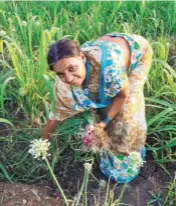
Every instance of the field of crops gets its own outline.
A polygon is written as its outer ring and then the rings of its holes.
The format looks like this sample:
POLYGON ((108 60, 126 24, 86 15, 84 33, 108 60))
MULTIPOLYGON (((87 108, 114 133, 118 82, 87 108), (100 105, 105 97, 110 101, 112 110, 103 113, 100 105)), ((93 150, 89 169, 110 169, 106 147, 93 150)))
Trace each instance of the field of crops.
MULTIPOLYGON (((0 2, 0 182, 31 184, 38 184, 42 182, 51 182, 52 176, 45 161, 33 159, 28 152, 30 141, 40 137, 43 127, 47 120, 51 106, 54 102, 52 87, 55 79, 55 74, 48 70, 46 59, 47 52, 50 44, 56 40, 65 37, 72 39, 81 44, 87 41, 94 40, 107 33, 115 32, 135 33, 143 36, 150 42, 154 52, 153 62, 145 88, 146 112, 148 131, 147 149, 154 159, 153 161, 161 168, 164 174, 170 177, 164 193, 160 195, 158 190, 148 192, 148 205, 158 204, 172 206, 176 205, 176 173, 172 172, 176 169, 176 83, 176 1, 170 1, 165 2, 153 1, 145 2, 116 1, 94 2, 89 1, 75 2, 58 2, 42 1, 30 2, 26 1, 18 2, 0 2)), ((79 137, 80 128, 87 124, 88 113, 85 113, 65 121, 57 127, 51 140, 51 156, 49 160, 51 168, 55 173, 59 181, 66 192, 66 198, 61 195, 67 205, 83 205, 88 205, 92 206, 97 205, 109 206, 114 205, 120 205, 124 187, 121 188, 120 193, 116 194, 114 185, 109 184, 104 188, 99 188, 102 181, 93 173, 81 167, 86 161, 93 162, 95 158, 92 153, 84 153, 81 149, 81 142, 79 137), (93 180, 106 199, 100 205, 100 198, 89 198, 89 188, 93 187, 93 180), (68 170, 79 170, 78 175, 73 171, 74 177, 68 170), (85 178, 80 183, 79 175, 85 178), (89 182, 89 176, 93 179, 89 182), (64 199, 69 199, 69 203, 64 199)), ((6 200, 0 197, 0 203, 6 200)))

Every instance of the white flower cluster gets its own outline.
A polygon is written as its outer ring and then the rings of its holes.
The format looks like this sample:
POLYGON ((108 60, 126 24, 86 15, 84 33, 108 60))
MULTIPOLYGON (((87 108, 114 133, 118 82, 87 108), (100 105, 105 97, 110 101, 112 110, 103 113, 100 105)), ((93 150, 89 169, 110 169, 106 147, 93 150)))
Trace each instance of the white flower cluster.
POLYGON ((88 163, 84 163, 84 167, 86 171, 87 170, 88 173, 90 173, 92 168, 92 164, 88 163))
POLYGON ((142 166, 145 161, 143 161, 143 160, 140 153, 138 152, 131 152, 129 156, 129 159, 133 165, 133 166, 138 167, 142 166))
POLYGON ((41 157, 43 159, 44 159, 48 156, 50 156, 50 153, 49 155, 48 151, 50 147, 50 142, 48 142, 48 139, 38 139, 31 141, 31 143, 30 147, 31 147, 28 152, 33 155, 34 158, 39 159, 41 157))
POLYGON ((106 181, 102 179, 99 181, 99 187, 101 188, 105 188, 106 186, 106 181))

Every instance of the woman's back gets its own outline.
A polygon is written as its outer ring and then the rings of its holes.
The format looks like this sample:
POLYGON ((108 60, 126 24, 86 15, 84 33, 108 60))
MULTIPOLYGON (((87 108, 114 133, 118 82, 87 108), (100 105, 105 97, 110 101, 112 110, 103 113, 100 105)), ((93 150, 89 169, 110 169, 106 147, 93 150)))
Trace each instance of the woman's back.
POLYGON ((124 51, 124 61, 126 68, 127 72, 129 70, 130 64, 131 55, 129 45, 127 41, 128 40, 126 40, 122 37, 114 37, 106 35, 102 37, 97 40, 101 40, 108 41, 116 43, 121 46, 123 53, 124 51))

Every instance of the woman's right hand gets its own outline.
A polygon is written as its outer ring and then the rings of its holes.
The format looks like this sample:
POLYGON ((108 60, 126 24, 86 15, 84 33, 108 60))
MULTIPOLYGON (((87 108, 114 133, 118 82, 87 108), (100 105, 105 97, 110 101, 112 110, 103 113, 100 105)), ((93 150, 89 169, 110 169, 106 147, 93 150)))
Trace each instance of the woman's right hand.
POLYGON ((96 124, 94 124, 95 127, 99 127, 100 128, 105 129, 107 125, 106 126, 105 122, 102 121, 96 124))
POLYGON ((51 134, 55 129, 57 125, 57 122, 59 121, 55 120, 48 120, 43 130, 43 134, 41 138, 45 139, 49 139, 49 138, 51 134))

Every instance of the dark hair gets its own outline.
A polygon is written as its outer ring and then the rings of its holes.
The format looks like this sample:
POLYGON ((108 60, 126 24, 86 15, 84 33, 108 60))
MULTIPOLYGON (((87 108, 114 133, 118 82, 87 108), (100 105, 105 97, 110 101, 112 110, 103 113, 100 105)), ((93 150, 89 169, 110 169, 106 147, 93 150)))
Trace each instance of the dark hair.
POLYGON ((76 42, 73 41, 65 38, 62 39, 57 41, 53 44, 50 47, 47 56, 47 61, 50 70, 53 70, 53 68, 52 66, 59 60, 63 58, 79 56, 80 54, 80 49, 76 42))

